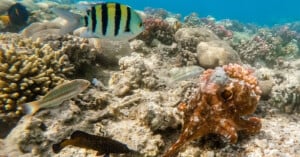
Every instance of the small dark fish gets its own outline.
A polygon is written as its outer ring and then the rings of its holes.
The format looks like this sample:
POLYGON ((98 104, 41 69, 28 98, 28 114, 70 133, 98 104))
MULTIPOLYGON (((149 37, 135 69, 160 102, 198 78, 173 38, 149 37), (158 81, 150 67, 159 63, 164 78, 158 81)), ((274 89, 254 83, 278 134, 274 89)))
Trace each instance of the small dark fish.
POLYGON ((27 10, 26 7, 19 3, 15 3, 15 4, 11 6, 8 10, 8 14, 10 22, 12 25, 16 25, 20 26, 25 25, 28 19, 30 14, 27 10))
POLYGON ((79 147, 88 149, 92 149, 98 151, 97 155, 105 155, 105 157, 109 157, 109 154, 112 153, 118 154, 129 153, 134 152, 134 151, 128 148, 127 145, 113 139, 106 137, 99 136, 93 135, 80 131, 77 131, 73 132, 70 139, 65 139, 60 142, 61 143, 53 144, 52 147, 54 153, 58 153, 65 147, 69 145, 71 145, 79 147))

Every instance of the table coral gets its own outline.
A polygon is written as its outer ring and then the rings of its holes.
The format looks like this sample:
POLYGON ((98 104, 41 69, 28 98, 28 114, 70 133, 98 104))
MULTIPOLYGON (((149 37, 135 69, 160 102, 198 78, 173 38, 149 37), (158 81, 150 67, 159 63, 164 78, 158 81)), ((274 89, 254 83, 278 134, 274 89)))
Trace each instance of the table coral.
POLYGON ((252 74, 252 70, 244 68, 237 64, 229 64, 222 67, 218 67, 214 70, 210 69, 206 70, 200 77, 200 85, 198 90, 188 103, 181 103, 178 108, 180 110, 184 112, 184 123, 180 137, 167 151, 162 157, 169 157, 174 156, 177 152, 185 143, 212 133, 221 135, 228 139, 230 143, 236 143, 238 136, 237 131, 243 131, 248 134, 253 134, 258 132, 262 126, 259 118, 255 117, 242 117, 254 112, 260 97, 261 92, 256 79, 252 74))

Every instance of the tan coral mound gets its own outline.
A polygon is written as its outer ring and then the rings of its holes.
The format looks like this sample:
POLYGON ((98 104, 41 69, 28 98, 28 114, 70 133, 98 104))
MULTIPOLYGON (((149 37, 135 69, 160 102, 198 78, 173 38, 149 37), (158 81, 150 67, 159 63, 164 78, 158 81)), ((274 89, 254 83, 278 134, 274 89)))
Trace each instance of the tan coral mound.
POLYGON ((0 41, 1 45, 0 50, 0 116, 2 120, 5 120, 17 118, 21 116, 22 112, 21 104, 35 100, 38 95, 43 95, 52 88, 61 83, 66 74, 71 74, 74 68, 68 61, 68 57, 64 54, 58 51, 53 51, 51 47, 47 44, 43 45, 38 42, 34 42, 21 36, 14 34, 1 34, 0 41))
POLYGON ((191 98, 187 104, 183 103, 179 105, 179 109, 184 112, 184 123, 180 137, 162 157, 169 157, 174 156, 177 152, 185 143, 212 133, 213 134, 218 134, 225 137, 227 139, 232 143, 236 143, 238 136, 237 131, 243 131, 248 134, 257 133, 262 127, 260 118, 254 117, 241 117, 250 114, 252 114, 255 110, 260 97, 260 90, 256 78, 252 75, 253 71, 245 68, 237 64, 229 64, 222 67, 218 67, 214 70, 210 69, 205 71, 201 76, 200 81, 200 86, 197 93, 191 98))

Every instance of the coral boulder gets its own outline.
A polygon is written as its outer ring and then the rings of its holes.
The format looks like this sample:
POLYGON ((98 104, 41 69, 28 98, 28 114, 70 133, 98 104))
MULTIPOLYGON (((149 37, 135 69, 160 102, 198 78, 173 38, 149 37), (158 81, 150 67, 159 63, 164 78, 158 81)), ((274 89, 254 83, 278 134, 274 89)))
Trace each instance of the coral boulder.
POLYGON ((223 65, 231 63, 239 63, 240 61, 240 59, 236 51, 233 50, 225 41, 217 40, 211 40, 213 41, 204 42, 200 42, 197 47, 197 58, 200 66, 206 68, 214 68, 214 67, 223 65))

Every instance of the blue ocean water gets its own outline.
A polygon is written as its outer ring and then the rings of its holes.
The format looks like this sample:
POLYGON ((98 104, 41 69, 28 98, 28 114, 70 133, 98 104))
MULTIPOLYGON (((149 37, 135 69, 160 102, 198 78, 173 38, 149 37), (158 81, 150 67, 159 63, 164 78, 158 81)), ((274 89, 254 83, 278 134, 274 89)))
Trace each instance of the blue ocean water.
POLYGON ((146 7, 163 8, 174 13, 180 13, 184 17, 192 12, 196 12, 200 17, 204 17, 210 15, 216 18, 217 20, 222 19, 232 19, 247 23, 253 23, 261 25, 266 25, 270 26, 275 24, 279 24, 289 22, 300 21, 300 13, 299 9, 300 5, 300 1, 298 0, 238 0, 183 0, 172 1, 168 0, 119 0, 116 2, 124 3, 129 5, 137 9, 143 10, 146 7))

